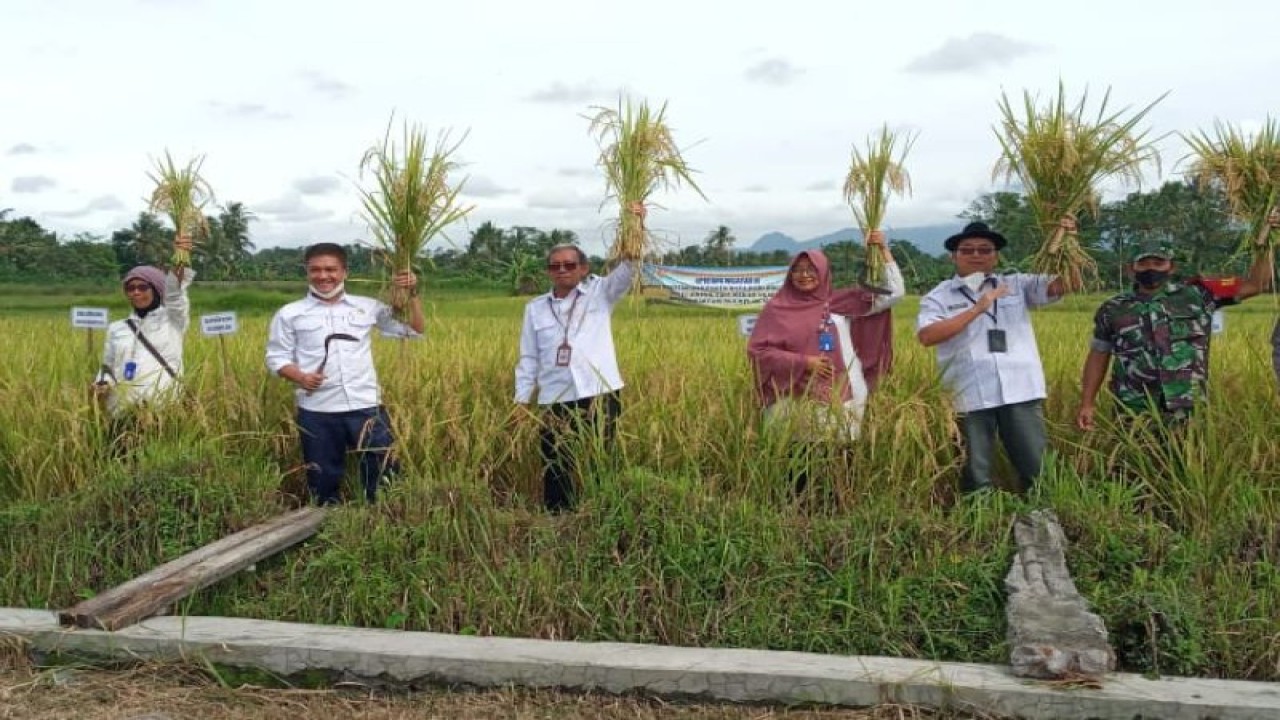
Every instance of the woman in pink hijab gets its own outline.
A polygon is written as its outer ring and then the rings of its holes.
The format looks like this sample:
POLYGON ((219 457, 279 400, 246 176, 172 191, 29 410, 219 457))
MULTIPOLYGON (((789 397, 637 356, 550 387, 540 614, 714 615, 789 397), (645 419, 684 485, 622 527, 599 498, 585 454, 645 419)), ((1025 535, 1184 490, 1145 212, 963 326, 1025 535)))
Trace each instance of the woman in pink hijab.
POLYGON ((767 427, 782 426, 794 440, 804 443, 849 443, 857 438, 868 396, 892 363, 891 309, 905 294, 904 280, 879 230, 867 237, 868 246, 879 246, 886 263, 887 293, 863 288, 833 291, 829 261, 821 250, 801 251, 792 261, 783 286, 765 306, 757 320, 747 347, 755 375, 757 393, 764 407, 767 427))

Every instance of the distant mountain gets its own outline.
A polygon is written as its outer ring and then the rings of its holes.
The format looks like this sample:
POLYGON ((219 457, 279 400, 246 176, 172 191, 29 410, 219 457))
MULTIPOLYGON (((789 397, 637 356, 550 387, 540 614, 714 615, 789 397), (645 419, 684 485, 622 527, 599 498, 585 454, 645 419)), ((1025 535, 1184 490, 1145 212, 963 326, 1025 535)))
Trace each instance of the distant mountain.
POLYGON ((752 252, 772 252, 778 250, 784 250, 790 253, 798 252, 800 248, 800 243, 790 236, 780 232, 775 231, 763 235, 758 238, 753 245, 746 249, 752 252))
MULTIPOLYGON (((792 253, 805 249, 819 248, 832 243, 852 240, 858 242, 862 241, 862 232, 855 228, 846 228, 803 241, 799 241, 781 232, 766 233, 745 249, 752 252, 768 252, 783 250, 792 253)), ((943 241, 959 229, 957 225, 947 224, 897 228, 891 229, 888 233, 890 240, 907 240, 927 254, 936 255, 944 253, 943 241)))

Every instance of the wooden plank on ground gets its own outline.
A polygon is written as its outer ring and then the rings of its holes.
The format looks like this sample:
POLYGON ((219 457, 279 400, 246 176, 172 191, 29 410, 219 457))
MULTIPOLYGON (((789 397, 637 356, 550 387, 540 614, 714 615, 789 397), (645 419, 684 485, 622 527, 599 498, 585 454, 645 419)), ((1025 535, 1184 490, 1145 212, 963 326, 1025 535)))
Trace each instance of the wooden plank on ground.
POLYGON ((59 613, 60 623, 64 625, 113 631, 136 623, 159 612, 171 604, 248 566, 298 543, 316 533, 327 512, 322 508, 309 507, 281 515, 212 543, 158 567, 142 575, 59 613))

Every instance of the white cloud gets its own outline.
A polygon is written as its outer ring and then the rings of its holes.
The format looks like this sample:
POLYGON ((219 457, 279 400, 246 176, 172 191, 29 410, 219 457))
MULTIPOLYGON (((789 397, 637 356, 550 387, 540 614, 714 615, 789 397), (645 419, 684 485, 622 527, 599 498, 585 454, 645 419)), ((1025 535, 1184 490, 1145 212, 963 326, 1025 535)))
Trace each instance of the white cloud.
POLYGON ((334 210, 310 207, 303 199, 300 193, 292 191, 279 197, 248 206, 257 214, 269 217, 270 221, 289 224, 310 222, 334 217, 334 210))
POLYGON ((555 210, 579 210, 594 209, 600 205, 600 196, 590 196, 577 190, 557 188, 536 190, 526 199, 526 205, 531 208, 555 210))
POLYGON ((742 192, 756 194, 769 192, 769 188, 762 184, 752 184, 742 188, 742 192))
POLYGON ((807 192, 829 192, 837 190, 840 186, 833 180, 819 180, 805 186, 804 189, 807 192))
POLYGON ((589 81, 572 85, 556 80, 546 87, 526 95, 524 99, 531 102, 554 104, 579 104, 608 99, 616 95, 618 91, 605 89, 589 81))
POLYGON ((466 180, 462 194, 474 197, 494 197, 512 194, 518 191, 501 186, 487 176, 471 176, 466 180))
POLYGON ((1041 47, 992 33, 975 33, 965 38, 950 38, 939 48, 911 61, 905 68, 909 72, 928 74, 959 73, 980 70, 988 66, 1004 66, 1018 58, 1040 51, 1041 47))
POLYGON ((91 199, 85 206, 73 210, 51 211, 45 213, 51 217, 66 218, 79 218, 95 213, 116 211, 125 209, 125 204, 117 197, 113 195, 102 195, 91 199))
POLYGON ((37 148, 33 145, 29 143, 22 142, 14 145, 7 152, 8 155, 14 155, 33 154, 37 152, 37 148))
POLYGON ((13 179, 11 183, 11 191, 15 193, 39 193, 53 188, 57 186, 57 181, 50 177, 46 176, 20 176, 13 179))
POLYGON ((246 102, 232 103, 226 103, 219 101, 210 101, 210 106, 216 112, 221 115, 238 118, 278 120, 290 119, 291 115, 282 111, 273 110, 261 103, 246 102))
POLYGON ((306 81, 308 89, 331 100, 339 100, 353 94, 356 89, 351 85, 319 71, 311 70, 301 71, 302 78, 306 81))
POLYGON ((343 183, 339 178, 331 176, 312 176, 295 179, 292 184, 293 189, 302 195, 326 195, 331 194, 341 189, 343 183))
POLYGON ((806 71, 793 65, 787 60, 780 58, 769 58, 750 67, 744 73, 747 80, 762 84, 777 86, 791 85, 806 71))

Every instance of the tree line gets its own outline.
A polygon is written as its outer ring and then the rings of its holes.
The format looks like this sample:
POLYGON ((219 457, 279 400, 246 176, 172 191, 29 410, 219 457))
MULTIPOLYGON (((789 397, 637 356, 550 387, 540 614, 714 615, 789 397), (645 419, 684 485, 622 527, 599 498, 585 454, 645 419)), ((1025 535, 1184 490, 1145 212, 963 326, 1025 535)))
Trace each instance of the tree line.
MULTIPOLYGON (((1139 242, 1160 241, 1173 246, 1185 273, 1242 271, 1247 259, 1237 252, 1245 228, 1231 221, 1221 191, 1188 180, 1167 182, 1159 187, 1099 205, 1098 214, 1079 217, 1080 239, 1099 263, 1103 288, 1115 288, 1127 283, 1120 270, 1130 249, 1139 242)), ((166 265, 172 249, 172 232, 153 214, 142 212, 132 224, 103 237, 84 232, 62 238, 30 217, 14 217, 12 209, 0 209, 0 282, 88 281, 114 279, 136 264, 166 265)), ((540 292, 546 284, 542 265, 549 247, 578 241, 573 231, 522 226, 503 228, 487 221, 471 231, 465 245, 440 249, 423 259, 419 271, 429 276, 467 280, 521 294, 540 292)), ((198 240, 192 264, 203 280, 297 280, 305 277, 298 248, 256 248, 250 237, 255 215, 240 202, 230 202, 207 217, 207 229, 198 240)), ((1001 259, 1007 269, 1021 269, 1042 240, 1024 196, 1013 192, 993 192, 977 197, 959 216, 960 221, 983 221, 1009 238, 1001 259)), ((707 266, 787 265, 792 254, 784 250, 761 252, 738 249, 731 229, 721 224, 699 243, 668 250, 655 259, 664 264, 707 266)), ((905 240, 890 238, 890 246, 902 267, 909 289, 920 293, 953 272, 946 254, 931 255, 905 240)), ((852 283, 860 274, 864 247, 854 240, 826 245, 838 283, 852 283)), ((369 246, 350 244, 351 272, 357 276, 379 275, 381 267, 369 246)), ((601 267, 603 259, 595 256, 592 266, 601 267)))

